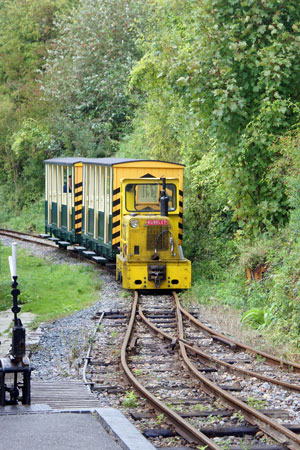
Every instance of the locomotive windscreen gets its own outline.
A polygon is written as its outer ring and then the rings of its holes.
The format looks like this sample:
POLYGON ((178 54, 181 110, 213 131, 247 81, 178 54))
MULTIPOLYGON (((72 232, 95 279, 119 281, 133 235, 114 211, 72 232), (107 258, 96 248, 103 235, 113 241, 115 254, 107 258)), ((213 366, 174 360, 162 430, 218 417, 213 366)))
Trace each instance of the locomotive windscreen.
MULTIPOLYGON (((150 183, 144 183, 142 184, 128 184, 126 187, 126 210, 134 212, 160 211, 160 200, 162 185, 158 184, 150 183)), ((166 189, 169 199, 169 211, 174 211, 176 208, 176 186, 173 184, 167 184, 166 189)))

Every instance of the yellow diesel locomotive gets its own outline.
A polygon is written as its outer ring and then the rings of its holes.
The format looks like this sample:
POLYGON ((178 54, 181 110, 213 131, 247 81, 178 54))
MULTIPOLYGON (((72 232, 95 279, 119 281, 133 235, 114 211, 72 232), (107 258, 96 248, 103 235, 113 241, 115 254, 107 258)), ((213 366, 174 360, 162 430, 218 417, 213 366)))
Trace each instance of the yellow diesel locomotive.
POLYGON ((183 165, 179 164, 159 161, 118 158, 107 158, 95 159, 75 157, 50 159, 45 161, 45 230, 60 247, 73 246, 74 250, 102 264, 116 260, 116 278, 121 281, 124 288, 131 289, 188 289, 191 283, 191 262, 183 257, 182 246, 183 186, 183 165))

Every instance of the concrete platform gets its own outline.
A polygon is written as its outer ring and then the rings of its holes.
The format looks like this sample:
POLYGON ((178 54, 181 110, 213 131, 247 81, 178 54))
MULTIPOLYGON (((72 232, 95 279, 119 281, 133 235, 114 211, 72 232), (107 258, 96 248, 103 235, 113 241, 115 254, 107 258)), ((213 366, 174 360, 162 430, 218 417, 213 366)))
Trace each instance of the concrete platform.
POLYGON ((0 407, 1 437, 1 448, 7 448, 11 450, 22 450, 26 449, 37 450, 115 450, 156 450, 136 429, 121 412, 113 408, 99 408, 94 410, 72 411, 54 411, 50 412, 43 408, 31 407, 0 407))
POLYGON ((5 449, 16 450, 32 449, 33 450, 91 450, 99 449, 114 450, 120 450, 121 448, 104 429, 97 419, 91 414, 74 414, 70 413, 50 414, 40 414, 32 414, 13 416, 1 416, 1 448, 5 449))

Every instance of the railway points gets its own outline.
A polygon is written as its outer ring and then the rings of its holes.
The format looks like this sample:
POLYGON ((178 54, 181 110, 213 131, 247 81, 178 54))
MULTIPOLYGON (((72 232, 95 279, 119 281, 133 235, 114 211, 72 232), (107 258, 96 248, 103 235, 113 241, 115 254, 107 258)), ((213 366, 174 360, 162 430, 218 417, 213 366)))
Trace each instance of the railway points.
MULTIPOLYGON (((240 358, 237 343, 232 343, 228 336, 219 336, 211 329, 212 336, 202 334, 200 330, 192 331, 191 325, 193 321, 197 330, 197 310, 191 310, 189 315, 180 305, 172 306, 166 296, 162 296, 157 304, 159 296, 153 297, 149 305, 145 295, 141 301, 138 311, 138 315, 141 319, 143 315, 159 329, 161 334, 165 334, 166 343, 159 338, 156 344, 152 344, 152 337, 144 331, 143 337, 132 335, 128 342, 129 361, 135 375, 139 378, 141 373, 146 375, 145 380, 148 385, 152 378, 150 370, 150 362, 156 367, 157 375, 167 377, 171 381, 169 370, 174 370, 173 353, 177 352, 179 346, 184 345, 189 358, 208 379, 218 375, 219 367, 214 367, 214 361, 200 361, 204 356, 196 353, 198 349, 204 350, 202 346, 212 348, 215 353, 222 352, 223 360, 229 362, 232 369, 242 363, 253 369, 259 361, 255 359, 256 353, 244 347, 244 357, 240 358), (180 310, 183 316, 184 337, 176 336, 178 324, 178 314, 180 310), (148 354, 146 367, 141 358, 141 349, 148 354)), ((195 410, 194 406, 207 402, 207 393, 201 391, 197 382, 193 381, 193 395, 188 394, 187 373, 178 371, 177 377, 180 382, 172 382, 167 389, 168 395, 165 402, 172 403, 182 418, 194 422, 198 420, 213 424, 209 426, 200 427, 200 431, 215 442, 219 439, 225 443, 228 439, 224 433, 230 433, 231 440, 230 450, 240 450, 245 447, 237 442, 241 439, 248 444, 254 438, 252 449, 269 450, 298 449, 297 436, 293 442, 288 440, 299 434, 299 426, 292 422, 286 411, 277 407, 273 408, 269 407, 260 408, 260 413, 281 423, 287 431, 287 441, 282 440, 281 444, 272 440, 259 443, 258 434, 265 438, 267 430, 259 431, 259 424, 228 427, 228 418, 232 415, 227 408, 210 409, 207 411, 195 410), (225 421, 226 426, 216 426, 225 421)), ((106 322, 104 329, 109 329, 108 333, 112 340, 108 348, 104 347, 105 356, 102 360, 92 352, 91 357, 91 367, 93 372, 99 373, 99 381, 94 384, 94 390, 97 394, 100 402, 105 398, 115 398, 122 399, 130 388, 122 383, 120 373, 114 364, 119 360, 118 351, 118 345, 129 320, 128 310, 129 304, 128 299, 126 308, 105 310, 106 322), (110 347, 111 355, 106 351, 110 347), (109 381, 105 381, 100 384, 100 379, 109 381), (115 378, 119 381, 114 385, 115 378)), ((144 427, 144 435, 149 437, 151 444, 157 448, 164 448, 164 439, 179 439, 178 432, 164 422, 159 427, 161 413, 143 412, 139 409, 138 411, 126 411, 126 415, 139 427, 139 421, 144 421, 150 415, 150 421, 148 426, 144 427), (149 424, 156 422, 153 431, 149 424)), ((230 376, 231 381, 226 388, 245 403, 247 399, 247 385, 243 382, 238 389, 233 389, 235 376, 230 376)), ((298 369, 295 364, 295 374, 290 370, 292 363, 283 364, 273 370, 273 374, 288 372, 291 378, 300 377, 297 373, 298 369)), ((163 382, 155 382, 150 388, 153 395, 161 397, 162 393, 166 389, 163 382)), ((177 441, 176 450, 188 447, 181 441, 177 441)), ((189 448, 197 448, 193 444, 189 444, 189 448)), ((218 448, 218 444, 214 444, 211 448, 218 448)), ((264 362, 260 361, 264 372, 264 362)), ((88 382, 92 381, 88 375, 88 382)), ((265 365, 270 362, 266 359, 265 365)), ((222 368, 220 374, 225 372, 222 368)), ((237 413, 235 421, 239 417, 237 413)), ((288 398, 293 398, 293 394, 288 398)))
MULTIPOLYGON (((216 442, 210 442, 219 436, 225 442, 227 436, 240 436, 240 447, 232 445, 232 448, 243 448, 243 444, 250 448, 268 449, 268 445, 258 443, 256 436, 260 434, 273 436, 273 448, 285 448, 298 449, 300 428, 297 422, 293 423, 284 410, 268 408, 254 409, 247 404, 247 397, 241 401, 240 397, 247 395, 246 383, 235 382, 235 377, 230 377, 231 382, 217 387, 224 378, 222 370, 218 372, 215 367, 211 367, 210 362, 199 358, 190 363, 193 353, 197 353, 197 347, 189 344, 187 340, 180 337, 183 329, 179 322, 179 340, 176 334, 176 315, 180 316, 179 303, 175 308, 171 306, 170 301, 163 297, 161 306, 148 306, 147 296, 142 296, 141 304, 146 311, 147 319, 143 313, 141 305, 138 310, 138 317, 144 322, 151 326, 151 331, 158 332, 161 337, 168 340, 170 344, 163 345, 159 339, 152 343, 153 338, 141 324, 141 320, 135 321, 137 297, 135 300, 131 317, 121 353, 121 361, 127 377, 136 389, 156 410, 156 414, 164 415, 171 421, 176 430, 159 428, 145 430, 144 434, 150 438, 169 437, 180 435, 187 437, 193 441, 196 435, 190 436, 194 431, 183 428, 185 419, 193 421, 203 418, 216 417, 215 424, 210 427, 204 423, 198 432, 197 443, 204 444, 205 440, 210 437, 210 441, 206 441, 208 448, 219 448, 216 442), (187 374, 179 374, 180 370, 174 362, 173 354, 177 345, 186 349, 181 348, 182 353, 192 353, 182 357, 191 366, 197 363, 197 369, 190 368, 200 380, 200 385, 194 381, 190 387, 187 374), (210 406, 212 401, 206 397, 209 392, 211 396, 220 398, 222 403, 226 404, 227 410, 215 409, 210 406), (192 405, 198 404, 208 411, 190 409, 192 405), (246 423, 240 425, 234 421, 238 417, 246 419, 246 423), (179 411, 172 419, 169 413, 174 411, 180 404, 179 411), (195 399, 195 389, 203 393, 201 398, 195 399), (214 384, 210 378, 214 374, 219 377, 214 384), (154 373, 158 372, 160 382, 155 381, 154 373), (180 402, 174 404, 174 395, 180 402), (166 405, 173 403, 172 411, 166 405), (219 420, 222 424, 221 428, 216 426, 219 420), (176 375, 171 375, 170 370, 175 370, 176 375), (276 446, 277 439, 282 443, 276 446), (233 413, 232 408, 240 412, 233 413), (234 397, 230 392, 236 393, 234 397), (167 394, 168 398, 162 400, 167 394), (178 399, 178 394, 183 397, 178 399)), ((236 352, 241 350, 238 344, 232 345, 228 339, 222 337, 216 340, 210 339, 211 343, 215 342, 215 346, 228 346, 231 352, 235 352, 237 361, 239 357, 236 352)), ((132 417, 137 421, 144 419, 155 421, 155 414, 137 413, 132 412, 132 417)), ((99 357, 93 361, 92 369, 94 373, 100 361, 99 357)), ((184 330, 192 337, 189 325, 185 323, 184 330)), ((259 373, 250 372, 248 376, 260 378, 259 373)), ((249 359, 249 355, 245 354, 240 361, 249 359)), ((293 385, 285 386, 291 390, 293 385)), ((278 379, 274 378, 273 383, 277 383, 278 379)), ((256 362, 252 355, 251 361, 256 362)), ((273 381, 269 378, 269 384, 273 381)), ((111 379, 110 388, 113 384, 111 379)), ((262 375, 262 380, 266 380, 262 375)))

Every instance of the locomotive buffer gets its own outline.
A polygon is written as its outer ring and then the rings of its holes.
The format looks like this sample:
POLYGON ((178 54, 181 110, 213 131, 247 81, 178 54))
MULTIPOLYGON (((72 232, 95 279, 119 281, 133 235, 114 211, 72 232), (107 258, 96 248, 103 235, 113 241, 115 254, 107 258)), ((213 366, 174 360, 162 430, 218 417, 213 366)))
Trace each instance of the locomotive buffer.
POLYGON ((9 257, 10 268, 12 281, 12 289, 11 293, 13 298, 13 306, 11 310, 14 314, 14 323, 12 333, 12 344, 10 352, 8 356, 0 359, 0 406, 11 405, 16 405, 20 400, 23 404, 30 405, 31 401, 30 386, 30 380, 32 368, 29 359, 26 355, 25 333, 25 329, 21 321, 17 316, 21 309, 18 305, 18 297, 20 293, 17 280, 17 244, 12 244, 12 257, 9 257), (5 378, 7 374, 10 379, 10 383, 6 383, 5 378), (9 399, 6 398, 6 393, 8 393, 9 399), (20 388, 22 391, 22 395, 20 395, 20 388), (22 381, 18 381, 20 377, 22 381))

